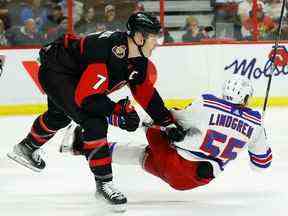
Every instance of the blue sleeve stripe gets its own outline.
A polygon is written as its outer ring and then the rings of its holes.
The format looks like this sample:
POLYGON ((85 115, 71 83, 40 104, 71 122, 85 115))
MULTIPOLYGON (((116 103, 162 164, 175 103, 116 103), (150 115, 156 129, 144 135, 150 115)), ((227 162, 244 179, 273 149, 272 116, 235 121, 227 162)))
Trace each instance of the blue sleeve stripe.
POLYGON ((271 165, 271 161, 265 164, 259 164, 251 160, 250 159, 251 163, 260 168, 267 168, 271 165))
POLYGON ((253 156, 257 158, 263 159, 264 158, 268 158, 271 153, 271 148, 269 148, 266 153, 267 154, 258 154, 260 155, 254 154, 249 151, 248 152, 251 158, 252 155, 253 156))

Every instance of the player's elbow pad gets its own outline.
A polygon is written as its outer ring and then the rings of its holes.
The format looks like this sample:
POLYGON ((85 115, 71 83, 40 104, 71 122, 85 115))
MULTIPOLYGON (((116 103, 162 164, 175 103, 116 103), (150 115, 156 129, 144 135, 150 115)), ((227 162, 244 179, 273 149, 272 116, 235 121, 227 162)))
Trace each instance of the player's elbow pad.
POLYGON ((109 116, 113 112, 115 104, 116 103, 112 101, 105 95, 95 94, 90 96, 89 96, 84 99, 81 104, 81 106, 84 112, 91 116, 109 116))

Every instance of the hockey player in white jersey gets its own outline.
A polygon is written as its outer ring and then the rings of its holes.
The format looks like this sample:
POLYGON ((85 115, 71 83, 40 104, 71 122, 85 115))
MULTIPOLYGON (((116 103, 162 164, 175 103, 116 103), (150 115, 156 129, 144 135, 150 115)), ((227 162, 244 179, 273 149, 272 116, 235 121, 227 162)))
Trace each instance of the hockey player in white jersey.
POLYGON ((185 139, 180 142, 169 142, 166 136, 162 136, 163 131, 159 130, 160 127, 154 126, 145 129, 147 139, 149 144, 148 146, 138 145, 129 145, 124 143, 112 144, 110 146, 113 162, 123 164, 138 164, 142 166, 144 170, 160 178, 177 190, 186 190, 207 184, 225 169, 226 165, 236 159, 239 153, 245 149, 248 149, 251 165, 253 169, 263 170, 270 166, 272 159, 272 153, 267 141, 264 127, 261 124, 261 114, 247 107, 249 100, 253 94, 253 88, 251 82, 247 78, 237 75, 235 75, 224 83, 221 97, 217 97, 212 94, 204 94, 196 101, 184 109, 180 110, 171 110, 175 119, 187 132, 185 139))

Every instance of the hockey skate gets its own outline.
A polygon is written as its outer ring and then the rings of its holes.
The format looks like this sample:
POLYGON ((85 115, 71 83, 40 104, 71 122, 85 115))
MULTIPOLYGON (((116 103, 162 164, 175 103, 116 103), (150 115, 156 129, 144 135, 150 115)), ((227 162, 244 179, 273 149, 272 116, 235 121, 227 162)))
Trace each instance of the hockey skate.
POLYGON ((126 211, 127 203, 127 199, 120 191, 115 188, 112 181, 104 182, 105 181, 101 181, 97 180, 96 183, 97 190, 95 194, 96 199, 101 200, 109 207, 111 207, 114 212, 122 212, 126 211))
POLYGON ((80 152, 75 149, 77 149, 77 145, 79 145, 80 141, 81 127, 75 124, 70 124, 65 130, 65 132, 62 140, 60 145, 59 152, 62 153, 70 153, 73 155, 78 155, 82 154, 80 152))
POLYGON ((8 153, 7 156, 19 164, 24 166, 36 172, 40 172, 45 168, 46 164, 44 160, 42 158, 40 149, 34 150, 26 143, 29 142, 25 137, 25 139, 21 141, 21 142, 14 146, 12 152, 8 153))

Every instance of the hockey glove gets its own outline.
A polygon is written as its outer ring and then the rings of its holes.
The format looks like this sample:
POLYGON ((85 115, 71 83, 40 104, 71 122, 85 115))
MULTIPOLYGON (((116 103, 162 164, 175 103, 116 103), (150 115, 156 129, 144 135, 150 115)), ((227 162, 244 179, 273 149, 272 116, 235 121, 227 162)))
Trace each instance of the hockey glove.
POLYGON ((166 127, 165 133, 170 141, 175 142, 179 142, 184 140, 186 133, 186 131, 180 126, 174 123, 171 124, 167 126, 166 127))
POLYGON ((186 132, 180 125, 176 123, 176 121, 173 117, 171 113, 168 113, 170 114, 160 121, 155 123, 155 124, 166 128, 164 129, 166 130, 162 131, 162 135, 164 132, 164 135, 168 137, 168 139, 172 142, 178 142, 183 141, 184 138, 186 134, 186 132))
POLYGON ((139 127, 140 119, 134 107, 135 106, 132 106, 130 101, 127 96, 127 98, 126 99, 122 99, 116 103, 114 110, 114 114, 118 115, 118 126, 122 129, 126 130, 130 132, 134 131, 139 127))

